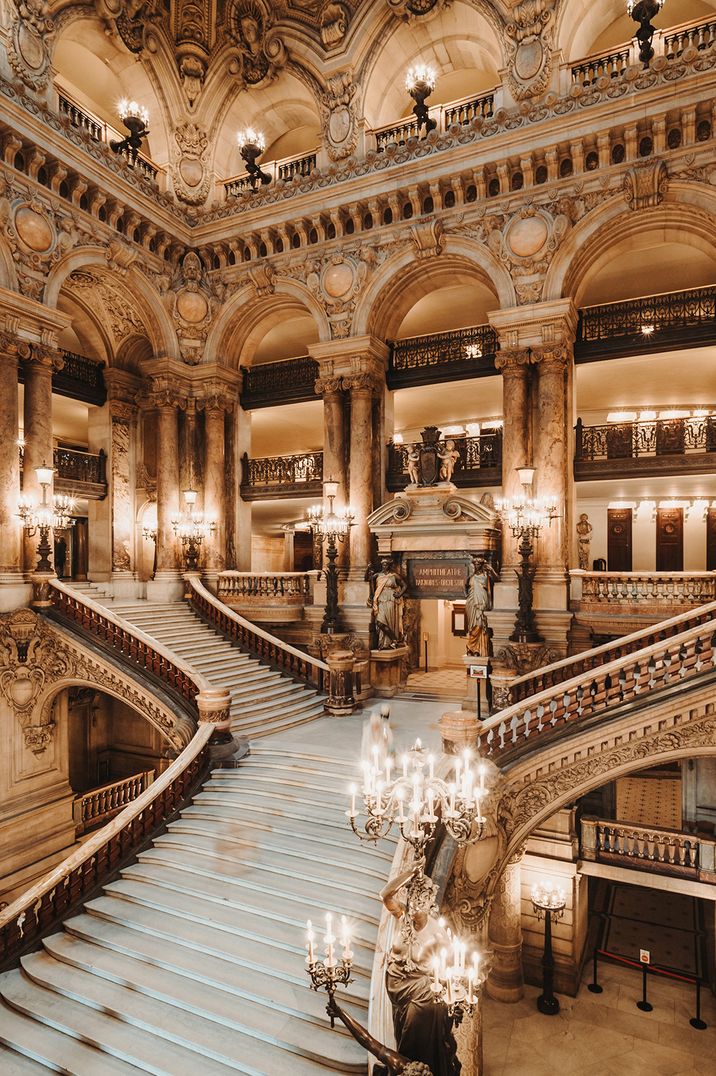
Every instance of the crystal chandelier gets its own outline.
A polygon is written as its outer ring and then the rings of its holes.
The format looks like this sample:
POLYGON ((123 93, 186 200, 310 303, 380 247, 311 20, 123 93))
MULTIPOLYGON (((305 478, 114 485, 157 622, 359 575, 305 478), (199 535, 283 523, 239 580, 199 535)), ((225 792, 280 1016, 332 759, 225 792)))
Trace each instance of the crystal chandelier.
POLYGON ((439 819, 443 822, 448 833, 460 844, 474 843, 482 836, 485 820, 481 810, 481 801, 485 794, 485 766, 481 763, 476 772, 471 764, 471 754, 468 748, 456 758, 454 779, 448 782, 436 777, 434 771, 434 757, 426 754, 419 738, 408 753, 402 756, 399 773, 391 778, 392 759, 387 757, 381 766, 376 745, 373 761, 363 762, 362 803, 366 818, 362 823, 356 805, 357 787, 350 786, 351 806, 346 813, 354 833, 362 840, 376 841, 389 833, 394 823, 398 826, 401 836, 413 849, 416 857, 423 856, 426 843, 433 838, 439 819))
POLYGON ((448 927, 447 930, 451 944, 449 949, 442 949, 439 955, 433 959, 431 988, 435 1001, 445 1004, 449 1015, 458 1024, 464 1016, 471 1017, 477 1007, 480 990, 487 976, 488 969, 486 960, 481 958, 477 951, 468 954, 466 944, 452 934, 448 927))
POLYGON ((337 959, 336 950, 337 938, 334 934, 333 917, 329 912, 325 918, 326 926, 323 942, 324 954, 322 959, 316 955, 316 939, 311 921, 307 920, 306 964, 312 987, 316 991, 323 987, 329 995, 328 1011, 331 1019, 331 1027, 334 1028, 333 998, 337 985, 347 985, 351 980, 350 976, 354 954, 350 947, 351 937, 348 922, 345 916, 341 916, 341 929, 340 944, 342 950, 340 960, 337 959))

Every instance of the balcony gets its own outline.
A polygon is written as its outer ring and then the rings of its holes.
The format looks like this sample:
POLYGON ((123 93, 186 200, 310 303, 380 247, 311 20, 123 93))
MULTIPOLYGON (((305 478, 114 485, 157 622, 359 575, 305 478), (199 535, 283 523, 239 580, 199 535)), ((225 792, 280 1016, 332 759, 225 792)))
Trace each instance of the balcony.
POLYGON ((611 423, 585 427, 579 419, 575 428, 576 441, 575 446, 574 476, 576 480, 590 480, 602 478, 668 475, 704 474, 716 471, 716 416, 707 415, 702 417, 687 417, 611 423))
MULTIPOLYGON (((273 183, 290 183, 296 178, 301 179, 310 176, 317 167, 317 150, 308 154, 296 155, 260 164, 261 169, 270 176, 273 183)), ((253 189, 251 179, 248 173, 242 173, 223 182, 226 198, 236 197, 253 189)))
POLYGON ((641 616, 663 618, 716 601, 716 572, 589 572, 573 569, 570 573, 573 597, 580 613, 605 613, 636 617, 641 616))
MULTIPOLYGON (((61 115, 67 117, 70 125, 86 132, 93 141, 101 142, 108 146, 111 141, 121 141, 124 135, 75 103, 63 90, 58 94, 59 110, 61 115)), ((120 154, 129 166, 133 168, 146 178, 155 183, 160 170, 148 157, 141 153, 134 154, 126 150, 120 154)))
POLYGON ((323 452, 314 452, 294 455, 259 458, 251 458, 245 453, 242 458, 242 474, 240 492, 243 500, 256 500, 280 498, 289 498, 304 495, 322 497, 323 459, 323 452))
POLYGON ((316 399, 314 384, 319 375, 319 364, 313 359, 308 356, 263 364, 253 367, 241 367, 243 378, 241 393, 241 406, 246 410, 289 403, 304 402, 316 399))
MULTIPOLYGON (((488 119, 492 117, 495 105, 495 90, 491 91, 477 97, 468 97, 443 105, 432 106, 429 110, 430 118, 435 121, 437 131, 441 133, 447 132, 452 125, 467 126, 477 117, 488 119)), ((395 124, 387 125, 373 131, 376 151, 380 154, 390 147, 401 147, 411 138, 419 138, 419 133, 416 119, 412 116, 395 124)))
POLYGON ((701 835, 615 820, 607 820, 585 817, 581 821, 580 852, 583 860, 703 882, 716 885, 716 841, 701 835))
POLYGON ((391 342, 387 375, 387 382, 390 389, 495 375, 494 361, 498 343, 495 331, 490 325, 479 325, 449 332, 438 333, 391 342))
MULTIPOLYGON (((474 437, 458 437, 450 438, 454 443, 455 448, 460 454, 452 479, 455 485, 459 488, 490 486, 500 486, 502 481, 502 428, 497 428, 474 437)), ((388 466, 386 479, 387 487, 390 492, 402 491, 408 483, 407 454, 410 449, 420 445, 404 444, 396 444, 391 441, 388 445, 388 466)), ((441 450, 445 447, 446 438, 438 442, 441 450)))
POLYGON ((579 363, 672 350, 677 348, 698 347, 716 344, 716 285, 702 288, 665 294, 584 308, 580 312, 575 349, 575 361, 579 363))
MULTIPOLYGON (((104 362, 83 356, 66 350, 61 350, 64 365, 62 370, 54 372, 52 376, 52 389, 56 394, 98 406, 105 404, 107 392, 104 377, 104 362)), ((18 376, 20 383, 24 383, 25 375, 23 364, 19 363, 18 376)))
MULTIPOLYGON (((55 471, 54 492, 83 497, 92 500, 102 500, 107 496, 108 488, 106 473, 106 455, 102 449, 98 454, 58 447, 53 450, 53 464, 55 471)), ((23 465, 24 450, 22 445, 19 450, 21 469, 23 465)))

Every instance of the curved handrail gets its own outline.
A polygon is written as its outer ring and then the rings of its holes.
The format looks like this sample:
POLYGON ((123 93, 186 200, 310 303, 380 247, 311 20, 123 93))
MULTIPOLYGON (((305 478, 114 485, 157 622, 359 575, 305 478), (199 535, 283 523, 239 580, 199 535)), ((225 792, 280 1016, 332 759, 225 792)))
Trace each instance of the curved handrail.
POLYGON ((196 670, 172 651, 131 623, 85 595, 74 591, 53 577, 49 581, 51 605, 68 619, 110 646, 133 664, 155 677, 186 700, 193 708, 197 710, 196 696, 201 693, 215 693, 215 687, 196 670))
POLYGON ((586 719, 612 706, 636 700, 640 694, 659 690, 692 679, 716 665, 716 607, 711 609, 711 616, 706 622, 605 663, 597 669, 589 668, 572 677, 529 697, 526 703, 518 702, 485 721, 480 731, 478 743, 482 754, 502 762, 511 762, 526 748, 530 750, 542 736, 579 719, 586 719))
POLYGON ((211 724, 201 725, 191 741, 178 757, 141 795, 34 885, 0 913, 0 968, 45 932, 54 922, 84 898, 164 821, 180 804, 208 761, 208 743, 213 731, 211 724))
POLYGON ((289 674, 323 691, 328 689, 330 669, 327 663, 299 650, 244 618, 234 610, 220 601, 204 587, 200 580, 193 576, 189 576, 190 595, 189 600, 196 611, 223 634, 238 641, 241 645, 260 658, 264 658, 289 674))
POLYGON ((618 659, 659 641, 672 637, 689 628, 694 627, 716 618, 716 601, 714 601, 637 631, 613 641, 544 666, 538 670, 523 675, 510 682, 506 690, 510 706, 586 672, 618 659))

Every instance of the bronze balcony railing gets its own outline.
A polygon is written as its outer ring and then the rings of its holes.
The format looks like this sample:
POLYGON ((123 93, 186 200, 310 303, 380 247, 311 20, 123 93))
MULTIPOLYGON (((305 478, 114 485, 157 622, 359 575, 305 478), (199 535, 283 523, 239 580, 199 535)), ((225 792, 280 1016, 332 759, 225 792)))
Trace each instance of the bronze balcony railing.
MULTIPOLYGON (((477 117, 488 119, 492 117, 494 110, 495 90, 475 97, 469 97, 429 108, 430 117, 437 123, 436 131, 445 133, 453 124, 466 125, 477 117)), ((398 122, 376 129, 372 133, 375 139, 377 152, 382 153, 390 146, 403 146, 410 138, 419 137, 417 122, 412 116, 398 122)))
POLYGON ((497 337, 494 329, 489 325, 479 325, 472 327, 391 342, 387 378, 389 387, 394 388, 467 378, 489 376, 495 373, 494 359, 497 348, 497 337))
POLYGON ((243 376, 241 395, 241 405, 245 410, 294 402, 305 402, 316 398, 314 386, 319 374, 319 367, 317 361, 307 356, 241 368, 243 376))
MULTIPOLYGON (((490 485, 500 485, 502 481, 502 428, 497 428, 474 437, 456 437, 444 438, 437 443, 442 451, 448 439, 453 441, 454 447, 460 454, 452 476, 453 483, 460 488, 490 485)), ((396 444, 391 441, 388 445, 387 489, 393 492, 403 490, 409 482, 407 459, 408 451, 421 444, 396 444)))
POLYGON ((575 478, 585 479, 616 474, 643 475, 677 473, 707 473, 714 470, 716 461, 716 416, 703 416, 609 423, 587 427, 578 419, 575 429, 575 478))
MULTIPOLYGON (((59 93, 58 97, 60 114, 66 116, 71 126, 84 130, 94 141, 101 142, 109 145, 109 141, 121 141, 124 136, 114 128, 103 122, 86 111, 74 102, 65 93, 59 93)), ((123 151, 121 155, 129 165, 141 173, 151 181, 155 181, 160 169, 148 157, 140 153, 135 156, 130 151, 123 151)))
POLYGON ((584 308, 580 312, 575 349, 576 361, 583 362, 634 354, 658 352, 679 347, 701 346, 716 343, 716 285, 706 287, 584 308))
POLYGON ((241 498, 245 500, 252 500, 281 497, 294 497, 300 494, 321 496, 323 473, 323 452, 312 452, 294 455, 259 458, 250 458, 245 453, 242 458, 241 498))
POLYGON ((240 572, 231 570, 220 573, 218 578, 217 597, 228 605, 246 605, 259 604, 283 606, 287 604, 303 606, 312 602, 313 586, 320 572, 316 571, 302 572, 264 573, 240 572))
MULTIPOLYGON (((58 447, 53 450, 53 463, 55 470, 55 480, 54 485, 57 492, 78 494, 91 499, 105 499, 108 488, 106 473, 106 455, 102 449, 98 454, 58 447)), ((24 446, 20 445, 19 452, 21 470, 24 464, 24 446)))
POLYGON ((622 611, 637 614, 663 613, 669 610, 695 608, 716 600, 716 572, 593 572, 571 571, 573 581, 579 580, 581 587, 581 595, 578 600, 580 611, 594 610, 615 612, 622 611))
POLYGON ((73 804, 73 815, 76 831, 78 836, 95 827, 104 824, 135 800, 147 789, 154 779, 155 771, 150 769, 77 795, 73 804))
POLYGON ((645 871, 692 879, 716 885, 716 841, 703 836, 680 831, 617 820, 605 820, 584 816, 581 821, 580 853, 583 860, 605 863, 645 871))
MULTIPOLYGON (((104 362, 86 357, 63 349, 61 353, 64 361, 63 369, 52 373, 52 389, 56 394, 99 406, 105 403, 107 394, 104 378, 104 362)), ((25 377, 24 365, 20 363, 18 370, 19 383, 24 383, 25 377)))

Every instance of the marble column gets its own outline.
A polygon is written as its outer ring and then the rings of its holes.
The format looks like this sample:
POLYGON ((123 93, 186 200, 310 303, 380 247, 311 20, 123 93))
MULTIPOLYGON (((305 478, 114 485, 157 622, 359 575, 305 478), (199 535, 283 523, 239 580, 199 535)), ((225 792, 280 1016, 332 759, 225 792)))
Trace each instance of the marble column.
POLYGON ((571 349, 566 343, 537 349, 537 401, 535 431, 534 464, 536 471, 534 493, 557 506, 558 516, 549 526, 543 526, 538 543, 539 576, 545 581, 562 582, 566 580, 568 568, 568 538, 571 522, 570 499, 571 428, 569 409, 568 379, 571 360, 571 349))
MULTIPOLYGON (((333 480, 338 482, 338 493, 334 505, 337 510, 347 505, 346 456, 346 435, 344 419, 344 408, 343 379, 338 377, 319 378, 316 382, 315 389, 323 398, 324 433, 323 456, 323 480, 333 480)), ((347 558, 346 543, 342 543, 339 548, 338 565, 345 565, 347 558)))
MULTIPOLYGON (((522 493, 517 468, 530 465, 531 446, 530 441, 530 390, 531 372, 529 352, 525 349, 498 351, 495 364, 502 374, 503 390, 502 484, 503 497, 514 498, 522 493)), ((517 562, 516 544, 507 530, 503 535, 503 564, 514 566, 517 562)))
POLYGON ((130 402, 119 400, 110 400, 109 406, 111 419, 111 443, 110 447, 111 483, 112 563, 112 576, 122 579, 132 576, 134 569, 134 500, 131 477, 132 471, 132 434, 137 408, 130 402))
POLYGON ((373 508, 373 438, 372 409, 375 384, 373 378, 367 374, 360 374, 345 380, 350 389, 351 411, 350 434, 350 491, 349 502, 355 516, 355 521, 350 533, 350 567, 362 580, 366 567, 370 562, 370 533, 367 520, 373 508))
POLYGON ((29 346, 0 333, 0 366, 6 388, 4 393, 0 394, 0 584, 18 584, 22 582, 22 538, 21 525, 17 515, 17 507, 20 494, 20 471, 18 442, 18 359, 30 357, 29 346))
MULTIPOLYGON (((40 503, 42 492, 34 470, 43 465, 53 467, 52 400, 52 371, 62 368, 63 361, 58 351, 33 344, 30 356, 24 360, 25 375, 24 416, 24 435, 23 494, 40 503)), ((36 552, 39 536, 25 539, 24 555, 25 571, 34 572, 37 562, 36 552)), ((47 498, 51 501, 53 490, 53 484, 47 491, 47 498)), ((51 563, 55 554, 52 550, 50 556, 51 563)))
POLYGON ((524 984, 522 962, 521 887, 521 865, 523 854, 522 848, 508 863, 497 885, 490 913, 489 928, 489 942, 493 952, 493 961, 486 987, 489 996, 499 1001, 512 1003, 520 1000, 524 994, 524 984))
POLYGON ((156 468, 157 502, 156 579, 175 579, 179 569, 178 548, 171 521, 179 511, 179 496, 178 401, 171 394, 163 393, 156 399, 157 421, 157 464, 156 468))
POLYGON ((225 414, 226 404, 221 398, 213 397, 204 401, 205 420, 204 443, 204 508, 205 518, 216 522, 216 528, 213 535, 207 539, 205 559, 205 568, 208 573, 219 573, 225 568, 225 514, 226 510, 225 497, 225 414))

